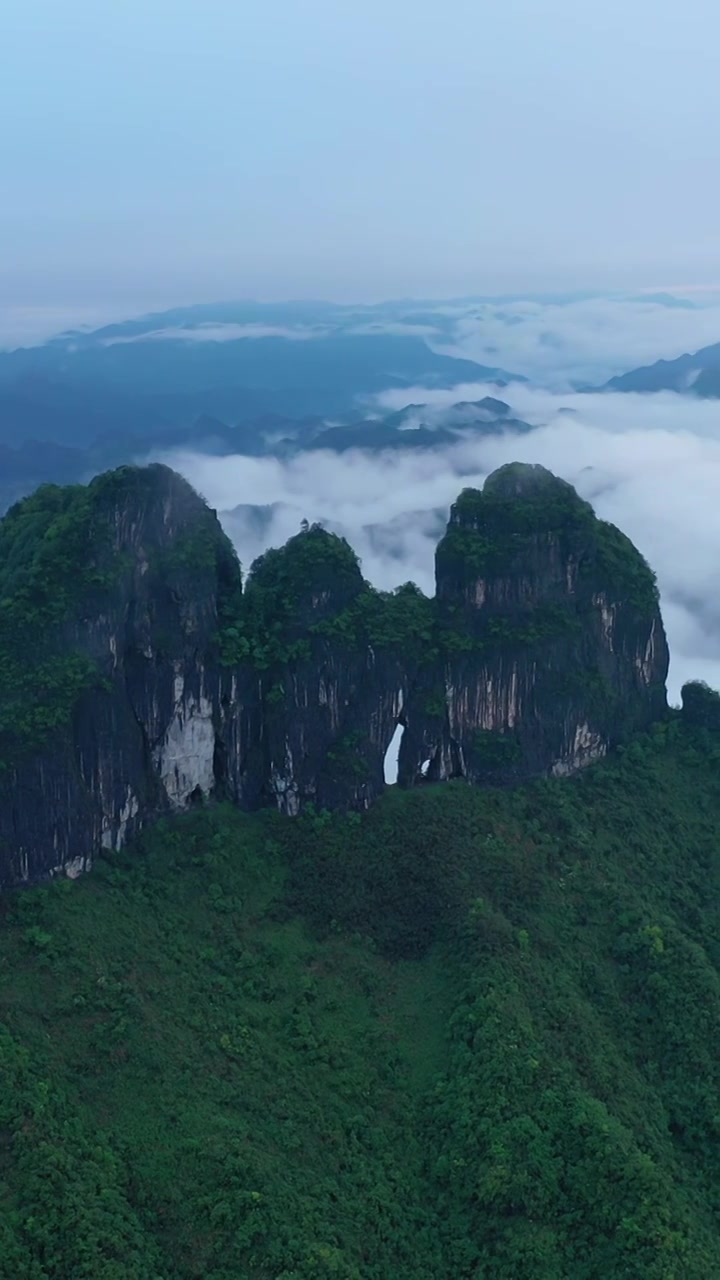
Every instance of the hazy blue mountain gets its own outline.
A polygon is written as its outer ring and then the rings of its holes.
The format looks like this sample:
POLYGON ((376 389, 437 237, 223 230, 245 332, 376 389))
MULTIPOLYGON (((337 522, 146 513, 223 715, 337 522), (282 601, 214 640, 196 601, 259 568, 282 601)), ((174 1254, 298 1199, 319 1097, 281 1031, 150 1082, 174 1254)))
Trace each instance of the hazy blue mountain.
POLYGON ((486 435, 511 430, 522 432, 532 430, 530 425, 513 417, 510 406, 499 400, 488 397, 478 402, 461 402, 442 411, 432 410, 425 405, 411 405, 386 418, 330 427, 317 433, 304 444, 306 449, 329 449, 339 452, 352 448, 379 449, 435 448, 454 443, 468 433, 486 435))
POLYGON ((413 406, 379 420, 371 416, 379 392, 423 386, 447 388, 466 382, 487 382, 500 387, 518 375, 432 350, 429 339, 448 343, 455 320, 422 303, 391 303, 373 307, 345 307, 315 301, 283 304, 232 303, 176 309, 81 333, 67 333, 36 347, 0 353, 0 510, 43 481, 66 482, 85 479, 102 470, 177 446, 219 454, 288 454, 300 448, 418 448, 452 442, 458 430, 493 429, 503 414, 511 427, 509 408, 493 398, 448 410, 441 421, 436 411, 423 410, 423 422, 412 421, 413 406))
MULTIPOLYGON (((15 379, 0 380, 0 444, 17 445, 30 440, 48 441, 68 447, 86 446, 99 437, 115 433, 142 432, 146 437, 160 431, 170 424, 160 408, 116 388, 111 392, 105 387, 80 387, 38 368, 35 372, 28 370, 15 379)), ((5 357, 0 353, 0 364, 5 357)))
POLYGON ((674 360, 660 360, 649 366, 642 367, 612 378, 603 389, 626 392, 655 392, 663 390, 671 390, 706 398, 720 397, 720 342, 706 347, 692 354, 684 354, 674 360))
POLYGON ((86 445, 64 446, 53 440, 21 439, 10 445, 0 440, 0 512, 43 482, 68 483, 83 481, 108 468, 147 458, 149 454, 185 449, 216 456, 235 455, 289 457, 305 451, 327 450, 338 453, 353 448, 367 450, 441 448, 472 434, 489 435, 503 431, 526 432, 533 428, 513 416, 510 405, 488 396, 481 401, 460 403, 440 411, 425 405, 410 405, 383 418, 348 417, 341 423, 330 424, 322 417, 291 418, 269 413, 231 425, 210 415, 202 415, 189 425, 170 425, 159 419, 150 431, 109 430, 86 445))
POLYGON ((300 414, 345 410, 355 404, 357 396, 415 384, 449 386, 459 382, 491 380, 504 375, 501 371, 432 352, 421 337, 374 335, 333 335, 301 340, 274 336, 217 341, 177 338, 140 340, 63 349, 55 345, 6 355, 0 362, 0 379, 11 380, 14 362, 19 374, 46 373, 76 387, 121 387, 126 394, 154 396, 203 393, 212 388, 239 391, 235 417, 248 410, 245 392, 252 391, 257 398, 254 408, 300 414))
POLYGON ((431 325, 429 316, 382 319, 382 311, 350 311, 321 304, 299 304, 270 308, 245 305, 177 310, 105 327, 88 334, 70 333, 40 346, 0 354, 0 387, 15 388, 22 382, 39 378, 94 395, 105 389, 136 399, 150 417, 186 424, 202 412, 237 420, 266 411, 290 415, 345 413, 356 407, 358 398, 417 384, 445 387, 468 381, 508 382, 515 376, 504 370, 433 351, 426 338, 436 335, 442 341, 445 319, 431 325))

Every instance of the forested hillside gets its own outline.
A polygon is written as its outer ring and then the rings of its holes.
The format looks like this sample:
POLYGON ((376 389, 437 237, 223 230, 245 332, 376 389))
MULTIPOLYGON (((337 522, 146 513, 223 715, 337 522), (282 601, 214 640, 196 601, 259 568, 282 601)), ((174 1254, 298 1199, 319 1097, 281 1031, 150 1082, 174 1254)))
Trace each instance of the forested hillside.
POLYGON ((5 1280, 552 1280, 701 1280, 720 1274, 720 857, 720 741, 711 725, 717 703, 701 690, 689 710, 578 777, 496 792, 459 782, 388 793, 364 816, 309 812, 295 820, 210 805, 152 828, 137 845, 99 861, 90 875, 8 895, 0 933, 0 1276, 5 1280))

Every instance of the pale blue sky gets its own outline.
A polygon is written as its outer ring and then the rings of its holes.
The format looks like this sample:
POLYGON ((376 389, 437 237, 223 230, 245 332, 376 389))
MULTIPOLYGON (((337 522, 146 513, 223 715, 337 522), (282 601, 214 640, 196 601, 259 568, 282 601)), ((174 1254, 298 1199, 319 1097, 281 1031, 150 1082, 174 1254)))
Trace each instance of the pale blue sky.
POLYGON ((0 27, 0 290, 6 305, 137 307, 232 296, 370 298, 561 288, 634 287, 720 281, 720 15, 713 0, 418 0, 5 0, 0 27))

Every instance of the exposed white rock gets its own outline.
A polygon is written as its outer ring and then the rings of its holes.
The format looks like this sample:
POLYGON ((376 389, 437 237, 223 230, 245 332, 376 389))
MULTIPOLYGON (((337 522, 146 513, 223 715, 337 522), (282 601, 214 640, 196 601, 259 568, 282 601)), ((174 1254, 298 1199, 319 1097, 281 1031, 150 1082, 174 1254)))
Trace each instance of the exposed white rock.
POLYGON ((282 771, 274 765, 271 769, 270 780, 270 786, 275 797, 277 806, 279 810, 289 816, 296 816, 300 811, 300 801, 294 776, 294 764, 292 751, 288 742, 286 740, 284 768, 282 771))
POLYGON ((583 722, 577 725, 575 731, 571 748, 567 755, 553 764, 551 772, 554 777, 566 777, 607 755, 607 744, 598 732, 593 731, 587 723, 583 722))
POLYGON ((128 824, 140 812, 140 805, 138 797, 134 795, 129 786, 126 791, 126 798, 118 813, 104 813, 100 836, 100 844, 103 849, 118 851, 126 842, 128 824))
POLYGON ((154 763, 172 808, 183 808, 197 788, 206 796, 212 791, 214 779, 215 734, 212 703, 202 692, 197 696, 186 692, 184 678, 181 674, 175 676, 175 711, 162 741, 154 752, 154 763))
POLYGON ((402 724, 397 724, 390 742, 385 753, 384 760, 384 780, 387 785, 394 785, 397 781, 398 776, 399 756, 401 742, 405 729, 402 724))
POLYGON ((508 727, 513 728, 518 718, 519 706, 519 697, 518 672, 517 665, 514 665, 511 673, 508 691, 506 719, 508 727))
POLYGON ((638 657, 635 663, 637 671, 641 676, 645 684, 649 683, 654 669, 655 657, 656 618, 653 619, 643 657, 638 657))
POLYGON ((614 635, 616 607, 608 603, 606 595, 602 592, 593 596, 593 604, 598 608, 601 621, 603 638, 610 651, 614 652, 614 635))
POLYGON ((337 681, 333 679, 326 679, 321 676, 318 685, 318 701, 320 706, 328 706, 331 729, 335 730, 339 727, 340 719, 337 681))
POLYGON ((140 807, 138 799, 128 787, 126 802, 125 802, 120 811, 118 823, 115 836, 115 848, 118 849, 124 844, 126 836, 128 824, 138 813, 140 807))

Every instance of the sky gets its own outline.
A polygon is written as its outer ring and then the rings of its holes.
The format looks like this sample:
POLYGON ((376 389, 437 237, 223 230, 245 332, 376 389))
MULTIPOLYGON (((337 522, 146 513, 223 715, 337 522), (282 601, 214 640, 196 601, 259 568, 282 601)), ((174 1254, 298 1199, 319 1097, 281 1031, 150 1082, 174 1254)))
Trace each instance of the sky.
POLYGON ((566 0, 241 0, 123 0, 122 5, 80 0, 4 0, 0 49, 0 296, 15 307, 73 309, 94 319, 202 299, 316 297, 349 300, 572 288, 686 287, 719 282, 720 78, 717 74, 720 14, 714 0, 604 0, 601 6, 566 0))

